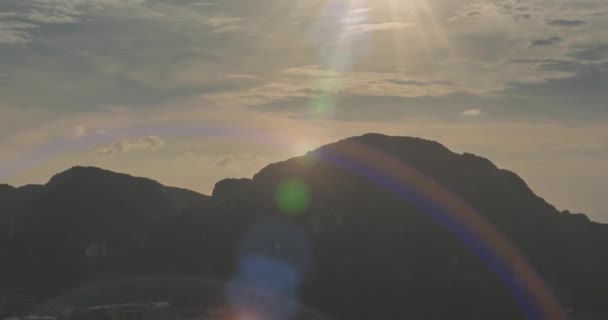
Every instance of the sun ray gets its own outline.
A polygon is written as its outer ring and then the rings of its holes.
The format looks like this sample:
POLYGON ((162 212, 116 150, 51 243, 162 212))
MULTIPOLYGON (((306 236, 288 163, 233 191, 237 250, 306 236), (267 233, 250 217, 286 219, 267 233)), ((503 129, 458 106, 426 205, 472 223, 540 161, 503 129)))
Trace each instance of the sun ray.
MULTIPOLYGON (((394 44, 396 51, 396 55, 399 60, 399 67, 406 67, 405 55, 406 57, 406 47, 404 41, 404 35, 402 30, 398 29, 393 32, 394 44)), ((403 10, 401 1, 397 0, 388 0, 388 11, 392 22, 393 21, 400 21, 403 17, 404 12, 403 10)))
POLYGON ((445 47, 452 55, 452 48, 446 34, 435 16, 434 10, 433 9, 427 0, 411 0, 420 12, 428 19, 431 25, 430 32, 432 34, 432 38, 439 40, 441 46, 445 47))

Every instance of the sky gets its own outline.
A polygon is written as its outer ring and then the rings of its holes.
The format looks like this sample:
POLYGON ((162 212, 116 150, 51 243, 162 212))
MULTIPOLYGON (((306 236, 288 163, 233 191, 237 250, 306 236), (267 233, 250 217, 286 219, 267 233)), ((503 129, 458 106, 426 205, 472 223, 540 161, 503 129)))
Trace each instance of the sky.
POLYGON ((438 141, 457 152, 471 152, 488 158, 499 166, 521 175, 535 192, 560 209, 587 213, 593 220, 608 222, 607 196, 608 175, 608 0, 161 0, 1 0, 0 5, 0 182, 16 185, 46 182, 52 175, 75 165, 95 166, 155 179, 162 183, 210 193, 215 182, 227 177, 250 177, 267 164, 295 156, 341 138, 371 132, 422 137, 438 141))

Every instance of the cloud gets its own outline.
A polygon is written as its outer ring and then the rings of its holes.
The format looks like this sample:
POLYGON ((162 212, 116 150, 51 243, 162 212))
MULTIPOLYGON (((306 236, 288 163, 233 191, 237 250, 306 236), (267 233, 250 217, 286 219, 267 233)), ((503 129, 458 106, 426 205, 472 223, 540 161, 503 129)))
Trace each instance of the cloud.
POLYGON ((544 59, 525 58, 521 59, 514 59, 509 62, 515 64, 521 64, 534 66, 536 70, 547 71, 554 71, 563 72, 567 73, 567 76, 570 76, 576 73, 585 68, 585 64, 578 61, 562 59, 544 59))
POLYGON ((460 20, 473 19, 477 19, 489 17, 506 17, 517 21, 526 20, 530 20, 535 17, 539 12, 538 8, 522 5, 521 2, 517 3, 506 1, 495 1, 491 2, 485 1, 486 2, 468 4, 463 7, 452 16, 447 19, 448 22, 454 22, 460 20))
POLYGON ((555 36, 551 37, 534 40, 531 43, 532 46, 548 46, 557 44, 563 41, 564 40, 560 37, 558 36, 555 36))
POLYGON ((214 32, 217 33, 229 32, 238 30, 240 27, 239 23, 245 19, 241 17, 229 17, 215 16, 217 17, 212 17, 205 20, 202 22, 212 27, 214 32))
POLYGON ((384 22, 380 23, 362 23, 350 24, 343 28, 343 36, 352 36, 375 31, 392 30, 402 29, 406 28, 415 27, 417 23, 409 22, 384 22))
POLYGON ((243 152, 241 153, 227 154, 218 156, 212 159, 210 163, 210 168, 225 169, 237 169, 244 165, 248 165, 254 163, 264 162, 266 160, 259 155, 257 155, 250 153, 243 152))
MULTIPOLYGON (((337 39, 340 44, 350 43, 354 38, 362 35, 368 33, 379 31, 397 30, 406 28, 415 27, 416 23, 412 22, 396 21, 384 21, 384 19, 373 19, 370 17, 371 13, 371 8, 359 8, 348 11, 344 16, 335 16, 331 15, 324 18, 325 27, 332 26, 336 20, 340 21, 338 26, 339 34, 323 34, 320 36, 325 37, 333 37, 337 36, 337 39)), ((328 31, 323 27, 324 33, 328 31)))
POLYGON ((47 3, 44 1, 35 2, 23 1, 26 10, 14 8, 14 11, 0 12, 0 44, 15 44, 27 42, 31 40, 31 32, 36 29, 40 28, 44 24, 51 24, 74 23, 78 22, 77 15, 80 13, 74 10, 71 6, 61 2, 57 3, 47 3))
POLYGON ((101 155, 110 155, 119 153, 123 153, 135 151, 157 150, 162 148, 165 146, 165 142, 160 138, 156 136, 149 136, 139 139, 135 140, 131 140, 125 139, 112 143, 110 146, 96 150, 96 154, 101 155))
POLYGON ((220 168, 224 168, 228 166, 232 160, 232 157, 230 156, 223 156, 215 161, 213 165, 215 167, 220 168))
MULTIPOLYGON (((1 15, 0 17, 0 44, 11 44, 24 43, 30 40, 30 36, 28 30, 35 28, 37 28, 37 25, 30 23, 23 22, 19 21, 7 20, 3 20, 1 15)), ((11 16, 7 14, 6 16, 11 16)))
POLYGON ((227 106, 259 106, 263 107, 271 104, 278 108, 278 104, 287 101, 307 98, 313 101, 320 99, 327 100, 333 97, 337 99, 349 95, 383 97, 415 98, 420 97, 443 97, 455 94, 467 94, 479 96, 496 95, 510 86, 514 79, 522 83, 539 83, 547 80, 571 76, 576 71, 553 69, 540 69, 535 65, 527 63, 515 63, 509 62, 490 64, 470 63, 466 61, 445 59, 441 61, 432 61, 431 64, 405 70, 379 71, 360 71, 340 72, 314 65, 286 68, 272 80, 248 87, 204 95, 203 98, 208 101, 208 105, 227 106), (462 70, 467 70, 468 74, 476 76, 463 77, 462 70), (435 72, 429 73, 431 69, 435 72))
MULTIPOLYGON (((348 92, 361 89, 378 91, 377 86, 383 86, 404 88, 404 86, 389 82, 383 83, 387 76, 380 73, 360 74, 356 73, 346 74, 340 76, 332 71, 322 70, 315 67, 303 67, 301 68, 292 68, 284 70, 284 74, 289 75, 280 81, 273 81, 246 88, 205 95, 205 99, 219 106, 261 106, 297 98, 311 98, 318 95, 336 94, 340 92, 348 92), (310 83, 310 77, 319 77, 316 83, 310 83)), ((401 90, 400 94, 418 94, 411 92, 414 90, 401 90)))
POLYGON ((207 2, 200 2, 196 3, 193 3, 189 5, 195 7, 200 6, 214 6, 218 5, 217 3, 207 2))
POLYGON ((76 17, 66 14, 55 12, 50 12, 50 13, 39 11, 32 11, 27 14, 27 19, 33 22, 44 23, 55 23, 60 24, 71 23, 75 23, 79 21, 76 17))
POLYGON ((590 61, 595 61, 608 60, 608 43, 596 43, 582 48, 570 53, 570 56, 574 58, 579 60, 590 61))
POLYGON ((519 14, 515 14, 511 16, 516 20, 527 20, 531 19, 532 15, 527 13, 523 13, 519 14))
POLYGON ((558 19, 547 19, 545 21, 547 25, 563 27, 575 27, 584 25, 588 22, 582 20, 578 20, 558 19))
POLYGON ((350 13, 353 14, 357 15, 358 14, 366 13, 372 10, 372 8, 368 7, 366 8, 360 8, 351 10, 350 13))
MULTIPOLYGON (((185 101, 200 103, 201 112, 221 104, 240 107, 298 100, 307 101, 324 95, 330 98, 351 95, 408 98, 449 96, 453 94, 490 95, 495 99, 506 99, 500 94, 514 82, 525 85, 573 75, 578 66, 564 62, 513 65, 506 62, 521 57, 552 60, 596 59, 602 54, 569 49, 565 42, 586 45, 603 38, 602 23, 605 17, 591 17, 589 12, 602 12, 606 6, 561 0, 453 0, 434 5, 441 0, 429 0, 434 20, 424 7, 401 2, 389 13, 387 5, 367 1, 364 8, 348 5, 328 6, 315 11, 291 4, 277 7, 278 0, 245 1, 236 6, 213 0, 166 1, 76 0, 4 0, 0 8, 10 12, 0 16, 3 25, 16 22, 27 23, 30 29, 13 25, 5 42, 33 41, 29 46, 11 46, 0 62, 0 69, 18 90, 5 86, 0 87, 3 103, 32 110, 43 108, 68 113, 78 107, 86 111, 103 111, 106 106, 118 106, 139 112, 154 107, 160 109, 185 101), (548 28, 545 20, 587 19, 588 28, 548 28), (282 72, 287 69, 304 65, 316 65, 298 74, 282 72), (461 16, 458 23, 446 23, 456 11, 461 16), (346 37, 348 46, 336 49, 342 35, 346 37), (23 93, 36 91, 36 97, 23 93)), ((470 106, 449 111, 451 117, 470 106)))
POLYGON ((480 116, 482 112, 481 109, 469 109, 471 110, 466 110, 460 113, 461 116, 470 118, 473 117, 478 117, 480 116))
POLYGON ((454 85, 454 82, 446 80, 437 80, 427 81, 411 80, 389 79, 388 82, 394 83, 399 85, 410 86, 425 86, 438 85, 442 85, 449 86, 454 85))
POLYGON ((604 117, 608 115, 605 104, 608 99, 608 61, 563 61, 557 60, 537 63, 538 70, 547 69, 555 69, 568 70, 571 76, 550 79, 534 84, 525 84, 514 82, 505 91, 505 95, 521 96, 531 98, 536 101, 535 107, 551 111, 554 116, 560 113, 566 116, 583 118, 604 117))
POLYGON ((87 133, 87 129, 85 126, 79 125, 75 127, 74 126, 73 132, 74 136, 78 138, 81 137, 85 136, 87 133))
POLYGON ((246 21, 221 10, 221 6, 195 8, 173 1, 83 0, 0 0, 0 43, 2 54, 0 70, 11 79, 11 86, 0 85, 2 103, 15 107, 33 109, 50 109, 59 113, 79 108, 86 112, 99 110, 108 106, 119 106, 129 108, 145 108, 150 105, 159 105, 173 99, 188 98, 205 92, 224 90, 247 82, 225 77, 226 73, 243 74, 251 72, 237 67, 244 59, 236 58, 245 55, 244 44, 229 41, 227 37, 219 37, 217 33, 235 31, 246 21), (26 91, 37 91, 37 96, 27 95, 26 91))
POLYGON ((254 75, 246 74, 231 74, 226 77, 233 79, 253 80, 259 79, 259 77, 254 75))

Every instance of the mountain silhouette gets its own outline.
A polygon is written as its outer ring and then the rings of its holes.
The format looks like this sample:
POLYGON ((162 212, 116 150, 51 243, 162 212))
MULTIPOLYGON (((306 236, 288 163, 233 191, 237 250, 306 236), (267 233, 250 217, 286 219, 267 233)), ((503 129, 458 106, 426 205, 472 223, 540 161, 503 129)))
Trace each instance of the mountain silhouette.
POLYGON ((416 138, 366 134, 323 146, 300 157, 269 165, 249 179, 227 179, 217 183, 211 196, 162 185, 154 181, 95 168, 75 167, 53 177, 46 185, 15 188, 0 184, 0 258, 11 262, 0 267, 0 295, 21 292, 40 297, 50 297, 95 280, 149 274, 185 274, 241 283, 297 300, 336 319, 366 319, 382 317, 440 319, 518 319, 533 314, 518 298, 525 300, 516 288, 532 284, 517 269, 528 262, 560 304, 584 314, 604 310, 605 289, 608 285, 608 225, 592 222, 584 215, 561 212, 536 195, 516 173, 497 168, 491 161, 475 155, 455 153, 437 142, 416 138), (524 259, 499 261, 496 257, 512 248, 524 259))

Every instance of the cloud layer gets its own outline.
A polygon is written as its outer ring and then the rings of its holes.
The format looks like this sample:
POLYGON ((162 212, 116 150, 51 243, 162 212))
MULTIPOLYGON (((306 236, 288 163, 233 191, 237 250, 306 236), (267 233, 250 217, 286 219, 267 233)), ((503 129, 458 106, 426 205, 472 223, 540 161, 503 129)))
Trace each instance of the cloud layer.
MULTIPOLYGON (((147 108, 183 100, 195 101, 199 97, 208 108, 223 104, 268 105, 281 101, 305 98, 314 99, 318 93, 414 98, 427 97, 428 101, 454 94, 471 95, 481 101, 490 95, 497 101, 509 101, 512 87, 546 88, 560 79, 579 80, 582 69, 606 62, 606 44, 598 41, 607 38, 608 15, 598 14, 608 10, 603 1, 529 0, 422 1, 416 5, 412 2, 377 1, 367 4, 337 0, 316 0, 279 6, 278 0, 244 1, 236 5, 230 2, 131 0, 7 0, 0 4, 0 45, 4 53, 0 62, 2 72, 0 91, 3 107, 53 110, 57 113, 101 111, 111 108, 147 108), (522 59, 562 61, 578 68, 547 68, 540 64, 511 63, 522 59), (292 71, 306 69, 297 74, 292 71)), ((532 97, 526 104, 539 115, 546 114, 532 97)), ((599 100, 603 96, 598 92, 588 92, 589 99, 599 100)))

